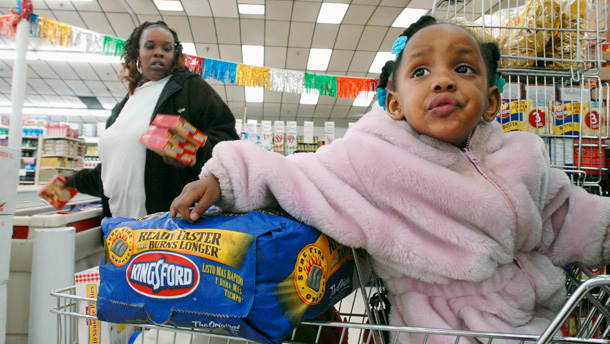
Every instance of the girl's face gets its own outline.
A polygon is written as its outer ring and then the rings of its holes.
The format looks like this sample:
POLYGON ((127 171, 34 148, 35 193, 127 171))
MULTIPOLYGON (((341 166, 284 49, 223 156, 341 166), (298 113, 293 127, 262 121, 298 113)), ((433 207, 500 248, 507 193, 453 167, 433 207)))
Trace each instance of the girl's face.
POLYGON ((488 122, 493 121, 500 105, 500 95, 497 87, 488 88, 486 66, 478 44, 473 36, 463 29, 453 25, 437 24, 424 28, 409 38, 403 52, 402 60, 396 71, 396 84, 393 91, 388 92, 386 107, 391 117, 397 120, 406 119, 410 126, 419 133, 436 138, 460 147, 464 146, 469 135, 483 117, 488 122))
POLYGON ((163 27, 149 27, 144 30, 140 38, 139 51, 139 60, 141 64, 144 81, 157 81, 162 79, 169 75, 173 63, 175 42, 172 33, 163 27))

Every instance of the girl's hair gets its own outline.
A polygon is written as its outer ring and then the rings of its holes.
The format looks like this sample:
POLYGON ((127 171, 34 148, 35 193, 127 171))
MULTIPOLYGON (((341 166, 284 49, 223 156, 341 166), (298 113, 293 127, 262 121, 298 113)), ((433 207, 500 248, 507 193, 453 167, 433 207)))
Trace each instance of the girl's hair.
POLYGON ((174 50, 174 56, 172 64, 170 68, 170 74, 176 70, 185 68, 185 57, 182 51, 182 45, 178 38, 177 33, 172 29, 168 27, 166 23, 162 21, 152 22, 147 21, 136 27, 124 44, 125 53, 122 56, 122 67, 120 79, 128 82, 128 86, 129 94, 132 95, 135 90, 143 81, 143 76, 138 67, 139 48, 140 40, 143 32, 147 29, 153 27, 160 27, 169 31, 172 35, 175 41, 174 50))
MULTIPOLYGON (((478 43, 485 63, 488 79, 488 86, 493 87, 499 75, 497 74, 498 64, 500 57, 500 50, 496 43, 478 43)), ((383 68, 379 78, 379 88, 387 88, 391 77, 392 83, 388 86, 392 89, 395 89, 396 81, 395 69, 401 64, 404 48, 398 55, 396 60, 387 61, 383 68)), ((419 20, 409 26, 399 37, 405 36, 409 38, 422 29, 431 25, 440 24, 433 16, 422 16, 419 20)))

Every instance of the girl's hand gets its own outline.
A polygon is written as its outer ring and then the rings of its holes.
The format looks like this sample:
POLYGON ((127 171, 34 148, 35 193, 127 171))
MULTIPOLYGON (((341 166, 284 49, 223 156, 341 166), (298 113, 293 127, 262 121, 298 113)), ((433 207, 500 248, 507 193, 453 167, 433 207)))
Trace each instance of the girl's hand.
POLYGON ((192 221, 196 221, 208 208, 219 200, 221 192, 219 181, 216 177, 212 176, 186 184, 179 196, 175 198, 170 207, 170 213, 173 218, 179 213, 185 220, 192 221), (194 202, 197 202, 191 212, 189 208, 194 202))

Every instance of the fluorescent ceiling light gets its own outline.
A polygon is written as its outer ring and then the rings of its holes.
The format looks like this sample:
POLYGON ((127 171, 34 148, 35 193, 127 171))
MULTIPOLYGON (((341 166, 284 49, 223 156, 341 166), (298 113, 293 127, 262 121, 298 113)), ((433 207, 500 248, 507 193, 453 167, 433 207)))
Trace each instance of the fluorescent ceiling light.
POLYGON ((159 0, 154 0, 154 2, 157 8, 161 11, 183 11, 182 3, 179 1, 159 0))
POLYGON ((264 66, 264 46, 244 45, 242 47, 242 60, 245 65, 257 66, 261 67, 264 66))
POLYGON ((319 14, 317 20, 318 23, 339 24, 341 23, 347 10, 349 6, 348 4, 330 3, 322 3, 319 14))
POLYGON ((197 52, 194 43, 188 43, 182 42, 183 52, 185 54, 193 56, 197 56, 197 52))
POLYGON ((302 95, 301 93, 300 104, 309 105, 314 105, 318 103, 319 95, 318 93, 303 93, 302 95))
POLYGON ((352 106, 361 107, 368 107, 373 99, 375 93, 370 91, 361 91, 357 97, 353 102, 352 106))
POLYGON ((310 51, 307 67, 308 70, 318 70, 323 71, 327 69, 332 53, 332 49, 320 49, 312 48, 310 51))
POLYGON ((388 60, 394 60, 394 55, 390 52, 378 52, 375 57, 373 62, 369 70, 369 73, 374 73, 378 74, 381 73, 382 68, 388 60))
POLYGON ((239 13, 242 14, 260 15, 264 15, 265 13, 265 6, 263 5, 243 4, 238 4, 239 13))
POLYGON ((262 103, 264 98, 264 89, 261 87, 245 87, 245 96, 246 102, 255 103, 262 103))
POLYGON ((391 26, 394 27, 407 27, 418 20, 422 16, 429 12, 427 11, 429 10, 421 9, 405 8, 391 26))

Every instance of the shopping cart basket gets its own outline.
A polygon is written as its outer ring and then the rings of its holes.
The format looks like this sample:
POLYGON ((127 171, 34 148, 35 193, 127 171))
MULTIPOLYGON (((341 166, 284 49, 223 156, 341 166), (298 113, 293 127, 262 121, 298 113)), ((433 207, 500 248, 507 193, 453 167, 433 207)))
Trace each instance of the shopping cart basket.
MULTIPOLYGON (((339 315, 334 320, 320 319, 304 321, 284 343, 289 344, 311 343, 320 344, 329 344, 327 333, 331 331, 336 334, 333 338, 333 343, 348 344, 374 343, 379 344, 395 343, 389 339, 399 337, 388 334, 404 332, 424 335, 422 344, 426 344, 431 336, 449 336, 455 344, 471 342, 470 338, 475 338, 477 342, 486 343, 512 341, 516 343, 609 343, 610 329, 610 275, 597 276, 584 266, 575 264, 565 268, 568 273, 567 287, 569 296, 563 307, 542 335, 531 335, 407 327, 385 325, 388 304, 384 300, 385 290, 380 280, 376 277, 334 306, 339 315)), ((104 323, 97 320, 96 316, 88 315, 83 310, 90 308, 97 300, 75 295, 75 286, 52 291, 51 295, 57 299, 57 306, 50 310, 58 316, 58 344, 86 344, 90 341, 79 341, 79 329, 88 333, 99 332, 99 343, 115 343, 111 338, 104 340, 100 328, 104 323)), ((204 344, 220 344, 255 343, 243 339, 215 334, 199 329, 149 325, 138 325, 139 334, 132 344, 204 344)))

